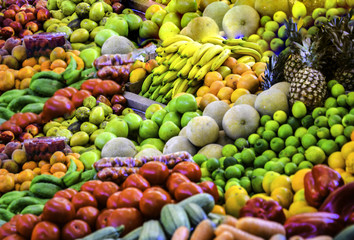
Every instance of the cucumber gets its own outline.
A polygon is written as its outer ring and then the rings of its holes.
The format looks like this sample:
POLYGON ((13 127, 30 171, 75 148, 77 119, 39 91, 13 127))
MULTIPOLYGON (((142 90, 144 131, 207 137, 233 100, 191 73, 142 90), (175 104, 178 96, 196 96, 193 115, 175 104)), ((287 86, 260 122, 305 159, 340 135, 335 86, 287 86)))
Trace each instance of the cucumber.
POLYGON ((32 197, 24 197, 17 199, 11 202, 12 203, 8 206, 7 210, 15 214, 19 214, 25 207, 36 204, 40 204, 40 202, 38 198, 32 197))
POLYGON ((203 220, 208 218, 206 214, 202 208, 198 205, 194 203, 190 203, 185 206, 184 205, 184 210, 185 210, 187 214, 191 224, 194 228, 196 226, 203 220))
POLYGON ((116 228, 111 226, 110 226, 98 230, 90 234, 83 238, 80 239, 83 240, 97 240, 111 238, 118 238, 123 231, 124 230, 124 226, 120 226, 116 228))
POLYGON ((45 71, 43 72, 39 72, 33 75, 31 79, 31 82, 41 78, 47 78, 59 81, 63 81, 63 79, 61 75, 62 74, 55 73, 57 72, 49 71, 45 71))
POLYGON ((192 196, 176 204, 184 208, 187 204, 192 203, 198 204, 205 212, 207 214, 212 211, 215 205, 215 202, 213 196, 207 193, 201 193, 192 196))
POLYGON ((61 190, 62 190, 62 188, 54 184, 50 183, 37 183, 35 184, 30 186, 30 191, 40 198, 52 198, 55 194, 57 192, 61 190))
POLYGON ((143 229, 142 225, 141 227, 139 227, 130 232, 121 239, 122 240, 138 240, 140 235, 141 235, 143 229))
POLYGON ((30 83, 30 89, 34 91, 36 93, 40 95, 45 97, 49 97, 53 96, 56 91, 60 89, 65 87, 65 84, 56 80, 44 78, 40 78, 30 83))
POLYGON ((43 211, 44 205, 42 204, 34 204, 36 205, 31 205, 24 208, 21 212, 21 214, 33 214, 37 216, 41 215, 43 211))
POLYGON ((4 107, 0 107, 0 118, 7 120, 9 120, 15 113, 12 111, 4 107))
POLYGON ((37 183, 51 183, 56 185, 60 187, 64 187, 63 183, 61 178, 58 178, 52 175, 42 174, 44 175, 41 175, 37 176, 32 179, 31 186, 36 184, 37 183))
POLYGON ((25 95, 14 99, 10 102, 7 108, 12 111, 16 113, 16 112, 20 112, 26 105, 33 103, 43 103, 48 99, 46 98, 39 97, 37 96, 25 95))
POLYGON ((190 228, 190 223, 188 219, 188 217, 186 213, 182 207, 176 204, 166 204, 162 209, 160 215, 161 215, 160 220, 165 230, 169 236, 172 236, 176 229, 182 226, 186 226, 189 230, 190 228))
POLYGON ((31 112, 38 114, 42 112, 43 111, 44 103, 33 103, 26 105, 21 111, 22 113, 31 112))
POLYGON ((149 220, 151 221, 147 221, 143 224, 143 228, 141 233, 139 237, 139 240, 166 240, 166 237, 160 224, 159 221, 155 220, 149 220))

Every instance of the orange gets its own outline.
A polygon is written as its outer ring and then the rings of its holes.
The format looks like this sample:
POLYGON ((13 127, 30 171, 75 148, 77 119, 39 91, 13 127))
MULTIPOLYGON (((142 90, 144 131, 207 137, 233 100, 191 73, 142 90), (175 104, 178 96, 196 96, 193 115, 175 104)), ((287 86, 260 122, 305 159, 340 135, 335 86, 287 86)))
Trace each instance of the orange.
POLYGON ((201 99, 198 106, 201 110, 205 110, 203 109, 210 103, 214 101, 218 101, 219 99, 216 97, 217 96, 213 94, 209 92, 210 93, 205 94, 201 99))
POLYGON ((49 172, 44 172, 42 173, 40 174, 42 175, 53 175, 49 172))
POLYGON ((16 79, 20 78, 18 76, 18 72, 20 71, 13 69, 8 69, 7 71, 11 72, 11 74, 12 72, 15 78, 16 79))
POLYGON ((258 90, 259 86, 259 82, 256 76, 251 74, 246 74, 248 75, 241 76, 237 83, 237 88, 244 88, 248 90, 252 93, 254 93, 258 90))
POLYGON ((41 71, 43 71, 49 69, 50 69, 51 63, 51 61, 49 60, 47 60, 41 63, 41 71))
POLYGON ((78 159, 79 157, 80 159, 80 154, 78 153, 69 153, 68 156, 72 156, 78 159))
POLYGON ((196 95, 197 93, 197 97, 202 97, 207 93, 209 92, 210 88, 207 86, 203 86, 198 89, 196 95))
POLYGON ((65 50, 61 47, 58 47, 54 48, 50 54, 50 59, 52 62, 58 59, 65 60, 66 54, 65 50))
POLYGON ((68 156, 69 158, 69 162, 67 163, 67 167, 70 167, 71 162, 70 161, 71 158, 75 163, 77 166, 77 171, 79 171, 84 170, 84 166, 82 162, 78 159, 77 158, 68 156))
POLYGON ((49 60, 49 58, 44 56, 41 56, 40 58, 39 56, 38 63, 40 65, 44 62, 49 60))
POLYGON ((29 162, 25 162, 22 167, 23 170, 28 169, 32 170, 36 168, 37 167, 37 163, 33 161, 27 161, 29 162))
POLYGON ((54 68, 53 71, 54 72, 59 74, 63 73, 66 69, 62 67, 56 67, 58 68, 54 68))
POLYGON ((58 68, 60 67, 65 69, 67 66, 66 62, 65 61, 60 59, 57 59, 55 60, 51 63, 50 68, 50 69, 54 70, 52 69, 58 68))
POLYGON ((65 176, 65 172, 58 171, 58 172, 53 173, 53 177, 54 176, 58 178, 62 178, 61 177, 65 176))
POLYGON ((266 67, 266 63, 260 62, 255 63, 252 67, 253 72, 254 71, 257 76, 258 76, 265 71, 266 67))
POLYGON ((37 167, 33 169, 33 171, 36 176, 41 174, 41 169, 38 167, 37 167))
POLYGON ((8 173, 9 172, 5 169, 0 169, 0 175, 4 175, 8 173))
POLYGON ((18 79, 16 79, 15 82, 15 87, 16 89, 20 89, 20 87, 21 81, 18 79))
POLYGON ((225 208, 223 206, 219 205, 214 205, 214 207, 212 211, 210 212, 213 213, 222 215, 226 215, 225 208))
POLYGON ((18 77, 21 81, 22 80, 26 78, 32 78, 32 77, 36 72, 32 67, 28 66, 21 68, 18 72, 18 77))
POLYGON ((196 97, 197 106, 198 106, 199 108, 200 104, 202 97, 196 97))
POLYGON ((38 64, 37 64, 33 66, 33 68, 36 72, 40 72, 41 70, 41 66, 38 64))
POLYGON ((213 82, 218 81, 222 81, 223 79, 222 75, 220 73, 216 71, 211 71, 213 72, 209 72, 205 75, 204 80, 204 85, 210 87, 213 82))
POLYGON ((251 74, 257 77, 254 71, 250 70, 244 72, 240 75, 243 76, 249 74, 251 74))
POLYGON ((17 183, 15 185, 15 191, 20 191, 21 184, 17 183))
POLYGON ((214 95, 217 96, 218 93, 221 88, 225 87, 225 84, 221 81, 217 81, 213 82, 210 86, 209 94, 210 93, 214 95))
POLYGON ((236 102, 239 97, 246 94, 250 94, 250 92, 246 89, 242 88, 238 88, 231 94, 231 98, 230 99, 232 103, 236 102))
POLYGON ((60 151, 57 151, 53 153, 50 159, 50 164, 53 165, 56 163, 64 163, 65 165, 66 161, 66 157, 64 153, 60 151))
POLYGON ((41 174, 43 174, 47 172, 50 172, 51 166, 50 164, 44 164, 41 168, 41 174))
POLYGON ((20 191, 25 191, 29 190, 31 183, 31 181, 26 181, 22 183, 20 187, 20 191))
POLYGON ((304 188, 304 177, 306 174, 307 173, 311 171, 311 169, 304 168, 306 169, 302 169, 296 172, 291 179, 291 185, 294 192, 296 192, 303 188, 304 188))
POLYGON ((230 100, 232 94, 234 90, 230 87, 222 87, 218 92, 217 97, 221 100, 230 100))
POLYGON ((247 71, 251 70, 251 67, 244 63, 237 63, 232 69, 232 73, 241 75, 243 73, 247 71))
POLYGON ((31 67, 35 66, 37 64, 37 60, 33 57, 31 58, 29 58, 23 61, 22 63, 22 67, 30 66, 31 67))
POLYGON ((227 88, 228 87, 232 87, 230 88, 235 89, 237 88, 237 84, 238 80, 242 77, 240 75, 236 74, 229 74, 225 79, 227 88))
POLYGON ((229 100, 224 100, 226 99, 222 100, 219 101, 222 101, 229 105, 230 103, 231 105, 231 101, 229 100))
POLYGON ((27 78, 23 79, 20 83, 20 89, 24 89, 29 88, 30 82, 31 82, 31 78, 27 78))
POLYGON ((67 170, 67 168, 65 164, 61 163, 56 163, 52 165, 50 169, 50 171, 52 174, 56 172, 64 172, 64 174, 67 170))
POLYGON ((49 164, 49 162, 42 160, 38 163, 38 167, 41 168, 43 165, 48 164, 49 164))
POLYGON ((3 64, 0 64, 0 71, 4 71, 8 69, 9 69, 7 65, 3 64))
POLYGON ((14 180, 11 176, 7 175, 0 175, 0 192, 5 193, 10 191, 14 189, 15 185, 15 181, 14 180))
POLYGON ((225 66, 230 67, 228 68, 233 69, 233 67, 237 64, 237 60, 233 57, 228 57, 224 63, 222 64, 225 66))
POLYGON ((22 183, 26 181, 31 181, 35 176, 34 172, 31 170, 27 169, 27 170, 22 171, 19 173, 17 178, 19 183, 22 183))

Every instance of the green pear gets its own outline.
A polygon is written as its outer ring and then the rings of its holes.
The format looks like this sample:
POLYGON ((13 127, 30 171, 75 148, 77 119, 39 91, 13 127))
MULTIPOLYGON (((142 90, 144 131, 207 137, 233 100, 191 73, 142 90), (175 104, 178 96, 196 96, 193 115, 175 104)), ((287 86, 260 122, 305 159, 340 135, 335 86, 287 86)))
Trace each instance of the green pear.
POLYGON ((167 22, 162 25, 159 30, 159 38, 164 41, 165 40, 176 35, 180 32, 180 30, 175 24, 171 22, 167 22))
POLYGON ((305 17, 307 13, 307 11, 306 6, 304 5, 305 4, 299 1, 296 1, 292 8, 292 14, 295 19, 300 19, 298 18, 305 17))

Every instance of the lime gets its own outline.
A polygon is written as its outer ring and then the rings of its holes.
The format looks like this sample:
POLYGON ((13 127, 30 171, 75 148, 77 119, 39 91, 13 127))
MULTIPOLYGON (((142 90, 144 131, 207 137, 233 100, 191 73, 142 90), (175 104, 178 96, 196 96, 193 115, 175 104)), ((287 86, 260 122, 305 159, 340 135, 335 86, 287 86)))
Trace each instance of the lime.
POLYGON ((250 194, 252 191, 252 187, 250 179, 247 177, 245 176, 240 179, 240 183, 241 187, 242 187, 250 194))
POLYGON ((277 155, 274 151, 269 149, 269 150, 264 151, 262 154, 262 155, 267 157, 269 159, 267 160, 272 160, 272 159, 277 157, 277 155))
POLYGON ((224 180, 222 179, 216 179, 218 180, 214 180, 214 183, 221 188, 224 189, 226 184, 224 180))
POLYGON ((301 146, 297 148, 298 152, 304 154, 305 152, 305 148, 302 146, 301 146))
POLYGON ((225 157, 231 157, 238 152, 238 151, 235 145, 231 144, 229 144, 225 145, 222 149, 222 155, 225 157))
POLYGON ((241 155, 241 159, 242 163, 246 166, 253 166, 253 163, 255 159, 255 155, 254 151, 250 150, 252 149, 246 148, 242 150, 241 155))
POLYGON ((206 167, 209 172, 214 172, 214 170, 218 169, 220 166, 219 160, 216 158, 209 158, 206 163, 206 167))
POLYGON ((286 147, 279 153, 279 157, 290 157, 290 158, 299 151, 297 149, 295 146, 288 146, 286 147))
POLYGON ((294 136, 298 138, 302 138, 308 131, 309 130, 303 127, 299 127, 301 128, 296 129, 294 135, 294 136))
POLYGON ((345 89, 343 85, 338 83, 336 84, 334 84, 331 89, 331 92, 332 96, 336 98, 336 97, 340 96, 340 95, 345 93, 345 89))
POLYGON ((233 181, 227 181, 225 187, 225 192, 229 190, 228 189, 232 187, 233 186, 241 186, 239 182, 233 181))
POLYGON ((200 167, 202 168, 206 168, 206 165, 207 161, 204 161, 201 165, 200 167))
POLYGON ((225 175, 224 177, 225 172, 224 170, 219 168, 219 169, 214 170, 212 173, 212 178, 215 180, 220 179, 225 180, 225 175))
POLYGON ((280 126, 278 130, 278 136, 283 139, 289 138, 288 137, 293 135, 293 131, 292 127, 288 124, 284 124, 280 126))
POLYGON ((233 157, 236 159, 238 163, 241 163, 241 157, 242 159, 241 155, 241 152, 237 152, 239 153, 236 153, 233 157))
POLYGON ((194 155, 193 158, 194 162, 198 164, 200 166, 201 166, 203 162, 207 161, 209 159, 204 155, 199 153, 199 154, 194 155))
POLYGON ((202 182, 207 181, 213 181, 213 179, 209 177, 203 177, 199 180, 202 182))
POLYGON ((281 11, 278 11, 274 13, 273 18, 276 22, 280 24, 284 24, 285 20, 287 20, 287 14, 285 12, 281 11))
POLYGON ((253 167, 249 167, 245 169, 245 174, 244 175, 250 178, 252 177, 253 167))
POLYGON ((298 165, 303 161, 305 160, 305 156, 301 153, 297 153, 293 155, 292 158, 292 162, 296 164, 297 165, 298 165))
POLYGON ((226 179, 235 178, 240 178, 241 176, 241 171, 235 166, 231 166, 227 167, 225 171, 225 175, 226 179))
POLYGON ((279 38, 285 41, 286 41, 288 37, 287 30, 285 25, 281 26, 278 30, 277 34, 279 38))
POLYGON ((292 136, 288 136, 290 137, 286 138, 285 142, 285 146, 292 146, 296 147, 296 148, 300 146, 300 142, 298 137, 292 136))
POLYGON ((336 80, 331 80, 327 83, 327 87, 330 89, 336 84, 338 84, 338 81, 336 80))
POLYGON ((273 131, 269 130, 265 130, 262 135, 262 138, 268 141, 269 143, 275 136, 276 138, 276 133, 273 131))
POLYGON ((294 162, 290 162, 286 164, 284 168, 284 170, 285 174, 289 176, 295 174, 297 170, 297 166, 294 162))
POLYGON ((291 115, 288 119, 287 123, 292 127, 294 131, 300 127, 301 127, 301 121, 298 119, 292 116, 291 115))
POLYGON ((345 137, 347 136, 341 135, 339 137, 338 135, 335 139, 336 144, 337 143, 340 148, 346 143, 348 142, 348 139, 345 137))
POLYGON ((339 111, 339 115, 342 117, 343 117, 350 112, 345 108, 343 107, 337 107, 339 111))
POLYGON ((181 120, 181 126, 182 128, 186 126, 189 122, 189 121, 195 117, 200 116, 197 112, 187 112, 183 114, 181 120))
POLYGON ((268 162, 268 158, 266 156, 262 155, 257 157, 256 157, 254 161, 254 167, 257 168, 263 168, 265 164, 266 163, 268 162))
POLYGON ((319 147, 317 146, 310 146, 305 152, 305 156, 306 160, 307 160, 314 164, 320 164, 324 162, 326 158, 325 152, 319 147))
POLYGON ((254 133, 252 134, 248 137, 248 141, 250 145, 254 145, 257 140, 261 138, 258 134, 254 133))
POLYGON ((301 142, 302 146, 306 149, 312 146, 316 145, 317 141, 316 137, 311 134, 308 133, 306 134, 301 138, 301 142))
POLYGON ((265 27, 264 25, 266 31, 270 31, 275 32, 279 29, 279 24, 275 21, 268 21, 265 25, 265 27))
MULTIPOLYGON (((354 92, 349 92, 347 96, 346 102, 348 106, 352 107, 354 107, 354 92)), ((353 110, 354 108, 352 109, 353 110)))
POLYGON ((240 181, 240 179, 234 177, 229 179, 228 178, 227 182, 235 182, 239 183, 240 181))
POLYGON ((257 134, 261 136, 265 130, 265 127, 261 126, 259 127, 258 128, 256 132, 257 134))
POLYGON ((328 118, 333 115, 340 115, 340 113, 339 109, 335 107, 332 107, 328 109, 327 108, 325 116, 328 118))
POLYGON ((272 139, 270 143, 270 148, 274 151, 279 153, 282 149, 283 150, 285 145, 284 140, 278 137, 276 137, 272 139))
POLYGON ((163 119, 162 124, 163 124, 168 121, 170 121, 174 123, 177 127, 181 127, 181 118, 179 113, 177 112, 168 112, 163 119))
POLYGON ((350 114, 354 115, 354 108, 352 108, 349 113, 350 114))
MULTIPOLYGON (((256 33, 257 35, 262 36, 263 32, 264 34, 265 28, 263 27, 259 27, 256 33)), ((257 42, 258 44, 259 39, 257 42)), ((262 40, 261 38, 260 40, 262 40)))
POLYGON ((320 116, 316 118, 314 122, 315 126, 320 127, 328 127, 328 118, 325 116, 320 116))
POLYGON ((344 133, 344 129, 343 125, 339 124, 337 124, 333 125, 330 129, 330 132, 332 136, 332 137, 336 138, 338 136, 342 135, 344 133))
POLYGON ((305 169, 311 169, 313 168, 313 164, 311 162, 307 161, 302 161, 298 166, 298 170, 305 169))
POLYGON ((223 157, 219 158, 219 160, 220 168, 224 169, 224 161, 226 158, 227 157, 223 157))
POLYGON ((274 120, 269 120, 271 121, 267 121, 265 125, 265 130, 270 130, 274 132, 276 132, 277 131, 279 127, 279 123, 278 122, 274 120))
POLYGON ((341 116, 340 116, 336 114, 335 115, 331 115, 328 119, 328 123, 329 127, 332 127, 333 125, 342 123, 342 119, 341 116))
POLYGON ((154 138, 158 137, 159 127, 154 121, 148 119, 143 121, 142 121, 139 128, 139 136, 144 139, 150 138, 154 138))
POLYGON ((328 156, 332 154, 334 152, 338 151, 339 149, 338 145, 334 140, 330 139, 331 140, 327 140, 321 145, 321 149, 325 152, 325 154, 328 156))
POLYGON ((284 164, 282 162, 276 161, 278 162, 272 161, 270 161, 266 163, 264 167, 267 171, 272 171, 282 174, 284 170, 284 164))
POLYGON ((314 124, 314 120, 311 115, 307 115, 301 119, 301 123, 303 127, 308 128, 314 124))
POLYGON ((171 100, 167 105, 165 109, 169 112, 177 112, 176 103, 177 98, 172 98, 171 100))
POLYGON ((346 127, 345 127, 344 131, 344 135, 348 138, 350 138, 351 134, 354 130, 354 126, 348 126, 346 127))
POLYGON ((207 168, 201 168, 201 177, 204 178, 212 176, 211 175, 209 171, 208 172, 207 168))
POLYGON ((345 107, 347 107, 348 103, 347 105, 347 95, 343 94, 337 97, 337 102, 338 106, 345 107))
POLYGON ((327 139, 321 139, 317 142, 317 146, 321 147, 322 145, 327 139))
POLYGON ((261 125, 264 126, 265 126, 266 122, 270 121, 271 120, 272 120, 271 116, 267 115, 263 115, 260 120, 261 125))
POLYGON ((337 102, 335 98, 333 97, 328 97, 325 102, 324 107, 327 109, 333 107, 337 107, 337 102))
POLYGON ((241 151, 245 148, 249 147, 249 145, 248 141, 244 138, 238 138, 237 140, 236 138, 235 145, 239 151, 241 151))
POLYGON ((256 176, 263 176, 268 172, 263 168, 257 168, 253 170, 252 174, 252 178, 256 176))
POLYGON ((262 185, 263 179, 265 177, 261 176, 257 176, 253 178, 252 178, 251 182, 252 188, 255 193, 260 193, 264 192, 262 185))
POLYGON ((303 102, 299 101, 295 101, 295 102, 292 107, 292 112, 293 116, 297 118, 301 118, 305 116, 307 114, 307 110, 306 106, 303 102))
POLYGON ((226 157, 223 162, 223 165, 225 169, 238 163, 238 161, 233 157, 226 157))
POLYGON ((344 115, 342 120, 341 123, 342 123, 344 127, 350 126, 354 126, 354 115, 352 114, 348 114, 344 115))
POLYGON ((185 94, 178 96, 176 100, 176 108, 178 112, 182 114, 186 112, 192 112, 197 110, 198 106, 197 107, 197 102, 195 98, 192 94, 185 94))
POLYGON ((325 127, 322 127, 318 129, 317 133, 317 137, 320 139, 326 139, 330 137, 330 131, 329 129, 325 127))
POLYGON ((307 132, 308 134, 312 134, 313 136, 317 136, 317 132, 319 128, 320 127, 318 127, 314 125, 312 126, 309 128, 308 128, 307 132))
POLYGON ((241 170, 241 175, 244 175, 245 171, 245 169, 243 165, 239 164, 238 164, 233 165, 237 167, 238 169, 239 167, 240 172, 241 170))
POLYGON ((313 110, 312 115, 312 116, 315 120, 318 116, 324 116, 326 112, 327 109, 324 107, 317 107, 313 110))
POLYGON ((277 160, 280 162, 284 164, 284 166, 288 163, 292 162, 291 161, 290 158, 286 157, 281 157, 277 160))
POLYGON ((146 109, 145 114, 146 119, 150 119, 155 112, 163 108, 160 104, 153 104, 151 105, 146 109))
POLYGON ((265 27, 266 23, 273 20, 272 19, 270 16, 263 16, 260 20, 261 26, 264 27, 265 27))
POLYGON ((254 145, 255 151, 257 154, 261 154, 266 150, 267 150, 269 146, 268 142, 264 139, 260 139, 256 140, 256 141, 254 145))
POLYGON ((279 123, 280 124, 282 124, 286 122, 287 120, 287 114, 286 112, 282 110, 280 110, 276 111, 273 115, 273 119, 279 123))

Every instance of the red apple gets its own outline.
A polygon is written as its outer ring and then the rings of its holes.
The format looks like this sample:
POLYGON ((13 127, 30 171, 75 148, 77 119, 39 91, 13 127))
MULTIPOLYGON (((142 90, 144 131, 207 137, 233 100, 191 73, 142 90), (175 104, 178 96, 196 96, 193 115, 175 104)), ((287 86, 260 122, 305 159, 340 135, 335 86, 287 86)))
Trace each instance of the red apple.
POLYGON ((16 33, 18 33, 22 30, 22 26, 19 22, 15 21, 14 20, 11 24, 10 22, 10 27, 12 27, 16 33))
POLYGON ((4 19, 3 23, 3 27, 7 27, 11 25, 10 24, 14 21, 13 20, 9 18, 5 18, 7 19, 4 19))
POLYGON ((12 4, 8 9, 13 9, 16 13, 20 11, 20 7, 16 4, 12 4))
POLYGON ((6 39, 11 37, 14 36, 15 32, 13 28, 9 27, 5 27, 1 29, 0 34, 4 38, 6 39))
POLYGON ((22 38, 25 36, 29 35, 33 35, 33 32, 29 30, 25 29, 24 29, 19 33, 19 37, 22 38))
POLYGON ((7 9, 4 13, 4 17, 7 18, 14 20, 15 18, 16 13, 15 10, 11 9, 7 9))
POLYGON ((26 12, 28 22, 29 21, 37 20, 36 19, 36 18, 33 12, 26 12))
POLYGON ((35 10, 35 9, 32 5, 28 4, 23 4, 25 5, 22 5, 20 9, 21 11, 30 12, 34 12, 35 10))
POLYGON ((27 132, 24 132, 20 134, 18 138, 22 143, 25 139, 32 139, 33 138, 32 134, 31 134, 27 132))
POLYGON ((39 29, 39 28, 38 24, 32 21, 30 22, 28 22, 25 26, 26 29, 29 30, 34 33, 38 31, 39 29))
POLYGON ((24 26, 28 21, 27 18, 27 14, 25 12, 21 11, 22 12, 18 12, 15 17, 16 21, 20 23, 20 24, 24 26))
POLYGON ((48 9, 43 9, 45 8, 38 10, 37 15, 37 17, 38 21, 42 21, 43 22, 49 19, 50 17, 50 13, 48 9))
POLYGON ((119 14, 123 11, 124 7, 124 5, 118 2, 116 2, 112 5, 113 11, 114 12, 116 13, 119 14))

